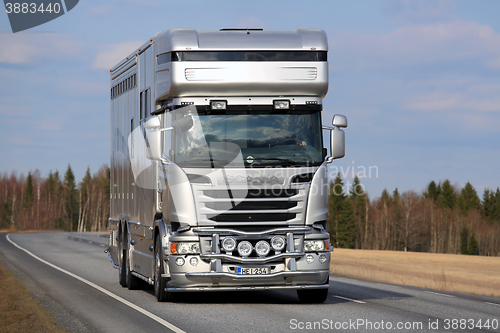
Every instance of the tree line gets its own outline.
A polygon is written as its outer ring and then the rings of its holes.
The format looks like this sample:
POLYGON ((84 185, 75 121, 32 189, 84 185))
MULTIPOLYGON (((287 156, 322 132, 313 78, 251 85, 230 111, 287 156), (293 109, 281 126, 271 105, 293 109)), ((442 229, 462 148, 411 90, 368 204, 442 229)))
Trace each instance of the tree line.
POLYGON ((339 174, 329 185, 328 212, 328 224, 333 246, 345 248, 426 252, 496 256, 500 256, 500 189, 485 189, 481 200, 473 186, 468 181, 462 189, 455 188, 448 179, 438 183, 431 181, 424 192, 408 191, 399 194, 397 187, 391 194, 385 189, 379 198, 371 200, 365 192, 359 178, 355 177, 353 184, 347 192, 344 188, 344 183, 339 174))
POLYGON ((110 173, 108 165, 102 166, 93 176, 88 168, 82 181, 77 184, 71 166, 69 165, 62 178, 58 171, 49 173, 47 177, 42 177, 39 171, 29 172, 28 176, 18 175, 13 171, 10 175, 6 173, 0 176, 0 229, 27 230, 43 230, 88 231, 100 231, 106 229, 109 216, 110 173))

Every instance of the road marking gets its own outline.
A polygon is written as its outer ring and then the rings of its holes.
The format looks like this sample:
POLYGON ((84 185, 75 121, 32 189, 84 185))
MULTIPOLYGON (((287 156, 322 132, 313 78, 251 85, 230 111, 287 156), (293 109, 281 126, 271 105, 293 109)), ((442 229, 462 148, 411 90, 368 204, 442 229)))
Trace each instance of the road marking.
POLYGON ((332 296, 340 299, 347 300, 353 302, 355 302, 361 304, 366 304, 366 302, 361 301, 348 298, 336 295, 332 295, 332 296))
POLYGON ((92 241, 88 241, 89 244, 93 244, 93 242, 92 241))
POLYGON ((491 305, 500 306, 500 304, 488 302, 484 302, 491 305))
POLYGON ((172 324, 148 311, 103 288, 77 275, 55 265, 39 257, 10 240, 10 233, 6 237, 8 241, 18 248, 41 262, 70 276, 96 289, 120 302, 145 315, 152 319, 171 330, 177 333, 186 333, 186 332, 172 324))
POLYGON ((450 295, 439 293, 428 291, 423 291, 426 293, 432 294, 436 295, 449 297, 453 298, 456 296, 450 295))

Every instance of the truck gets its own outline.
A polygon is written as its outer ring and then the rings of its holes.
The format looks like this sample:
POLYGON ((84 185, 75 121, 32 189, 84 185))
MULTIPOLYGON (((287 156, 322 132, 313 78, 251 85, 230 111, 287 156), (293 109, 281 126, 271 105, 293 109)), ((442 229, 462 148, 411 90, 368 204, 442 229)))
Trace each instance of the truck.
POLYGON ((332 245, 327 229, 328 163, 345 156, 345 135, 342 129, 347 127, 347 117, 334 114, 331 126, 322 126, 323 100, 328 90, 327 36, 323 30, 307 28, 288 31, 266 31, 262 29, 223 29, 216 31, 198 31, 194 29, 170 29, 156 34, 110 70, 111 123, 109 247, 107 251, 113 267, 118 269, 119 284, 130 289, 152 286, 158 302, 171 301, 182 292, 274 290, 295 290, 302 303, 323 303, 328 294, 332 245), (330 132, 329 150, 323 147, 323 131, 330 132))

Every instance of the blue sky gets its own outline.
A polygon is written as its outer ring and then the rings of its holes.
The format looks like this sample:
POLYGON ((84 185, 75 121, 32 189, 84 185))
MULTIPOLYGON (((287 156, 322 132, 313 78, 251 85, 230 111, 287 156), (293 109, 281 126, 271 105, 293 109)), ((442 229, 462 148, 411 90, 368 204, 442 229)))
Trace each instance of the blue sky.
POLYGON ((483 189, 500 187, 500 24, 500 1, 395 1, 305 1, 301 0, 207 1, 199 0, 165 1, 153 0, 81 1, 72 11, 52 21, 24 32, 12 34, 6 12, 0 14, 0 172, 28 173, 38 168, 44 178, 50 170, 64 172, 70 162, 78 181, 82 178, 88 165, 93 173, 109 160, 109 68, 159 31, 171 28, 194 28, 198 30, 216 30, 229 27, 259 27, 268 30, 291 30, 297 28, 323 28, 329 36, 330 90, 324 101, 324 124, 329 124, 334 113, 346 114, 350 124, 346 131, 346 157, 333 163, 330 168, 332 175, 337 169, 349 180, 358 173, 371 198, 378 197, 384 188, 421 191, 431 180, 442 181, 448 179, 460 189, 468 180, 482 196, 483 189))

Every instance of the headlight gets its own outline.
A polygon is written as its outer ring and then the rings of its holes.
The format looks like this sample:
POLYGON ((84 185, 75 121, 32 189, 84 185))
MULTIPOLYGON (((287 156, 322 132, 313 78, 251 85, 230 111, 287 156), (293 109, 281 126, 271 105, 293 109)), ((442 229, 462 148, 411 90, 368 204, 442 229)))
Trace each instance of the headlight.
POLYGON ((270 246, 268 242, 262 240, 256 243, 255 248, 256 253, 260 256, 266 256, 270 251, 270 246))
POLYGON ((274 236, 271 240, 271 245, 274 250, 279 251, 283 250, 286 244, 285 239, 283 236, 274 236))
POLYGON ((237 249, 238 249, 238 253, 243 257, 247 257, 252 253, 253 249, 252 245, 250 242, 246 241, 243 241, 239 243, 237 249))
POLYGON ((183 242, 179 243, 171 243, 170 249, 172 254, 199 254, 200 252, 200 246, 198 242, 183 242))
POLYGON ((234 237, 225 237, 222 242, 222 248, 227 252, 232 252, 236 247, 236 241, 234 237))
POLYGON ((304 251, 307 252, 324 251, 325 249, 325 241, 323 240, 308 240, 304 241, 304 251))

